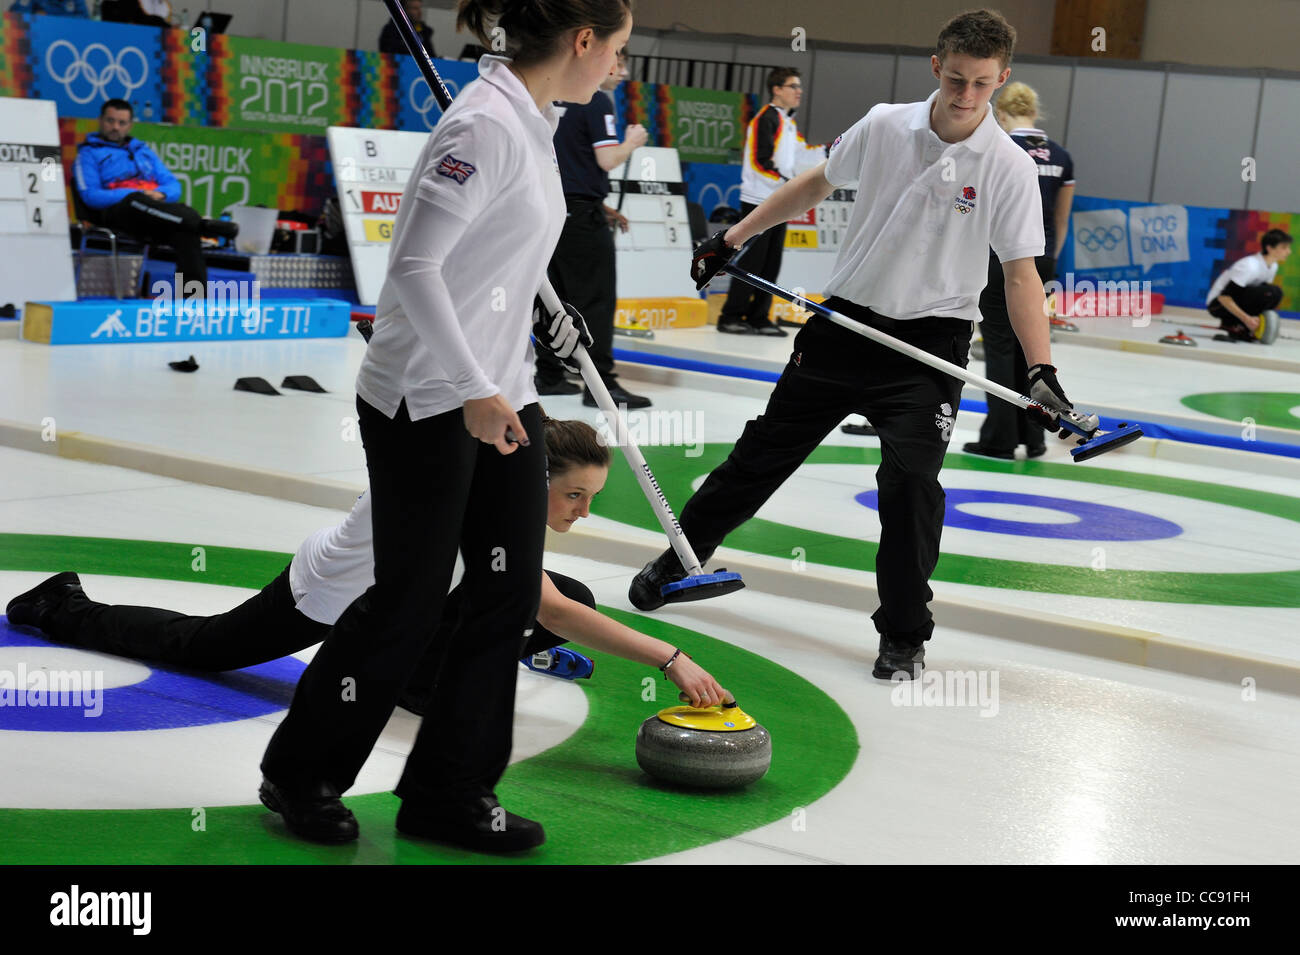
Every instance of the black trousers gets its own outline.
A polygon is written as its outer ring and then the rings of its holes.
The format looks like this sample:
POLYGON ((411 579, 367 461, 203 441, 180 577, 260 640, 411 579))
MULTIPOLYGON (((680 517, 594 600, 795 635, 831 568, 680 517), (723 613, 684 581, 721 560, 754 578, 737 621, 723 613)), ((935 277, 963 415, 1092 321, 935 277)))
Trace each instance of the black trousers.
MULTIPOLYGON (((107 209, 95 211, 95 221, 110 228, 119 229, 150 240, 169 245, 175 250, 177 270, 187 282, 192 280, 207 284, 207 268, 202 253, 200 238, 203 220, 197 211, 187 205, 156 200, 136 191, 107 209)), ((183 288, 176 288, 177 297, 183 293, 183 288)))
MULTIPOLYGON (((1005 293, 1005 279, 1001 263, 994 255, 989 258, 988 284, 981 295, 979 305, 982 317, 980 328, 984 342, 986 378, 1027 396, 1029 389, 1027 360, 1011 323, 1005 293)), ((990 395, 987 399, 988 411, 980 430, 979 443, 989 449, 1012 452, 1021 444, 1036 447, 1043 445, 1045 440, 1043 427, 1033 423, 1025 410, 990 395)), ((1055 276, 1055 259, 1049 255, 1035 258, 1036 269, 1044 284, 1055 276)))
MULTIPOLYGON (((1234 282, 1230 282, 1221 294, 1226 295, 1248 315, 1257 316, 1270 309, 1276 309, 1281 300, 1283 292, 1279 286, 1269 283, 1241 287, 1234 282)), ((1210 303, 1207 309, 1212 316, 1219 320, 1222 328, 1227 332, 1238 337, 1254 338, 1254 334, 1243 322, 1230 312, 1216 300, 1210 303)))
MULTIPOLYGON (((603 201, 567 198, 568 215, 548 269, 548 277, 560 298, 572 305, 582 314, 594 341, 588 353, 607 386, 616 378, 612 353, 615 315, 617 304, 616 256, 614 235, 603 210, 603 201)), ((536 374, 540 380, 554 383, 563 379, 564 369, 556 359, 542 349, 537 349, 536 374)))
MULTIPOLYGON (((962 382, 815 315, 795 336, 792 355, 761 416, 749 421, 727 460, 711 473, 682 511, 680 524, 702 562, 709 558, 729 532, 750 519, 842 419, 852 413, 864 413, 879 432, 883 461, 876 473, 882 530, 876 565, 881 605, 872 617, 878 632, 919 646, 933 630, 928 580, 937 561, 946 500, 938 479, 960 397, 962 382)), ((947 317, 895 322, 845 300, 833 297, 826 305, 965 368, 968 357, 972 323, 947 317)))
MULTIPOLYGON (((160 608, 126 605, 106 605, 79 594, 66 600, 53 612, 44 632, 53 640, 90 650, 205 671, 225 671, 258 665, 305 649, 323 641, 331 626, 311 619, 295 608, 287 568, 261 591, 232 610, 212 616, 191 616, 160 608)), ((422 657, 406 687, 409 693, 417 686, 432 690, 442 658, 431 650, 422 657)), ((562 595, 595 608, 593 592, 579 581, 551 571, 545 571, 562 595)), ((536 623, 520 656, 531 655, 568 641, 536 623)), ((448 596, 439 629, 449 639, 464 600, 463 585, 458 585, 448 596)))
POLYGON ((507 456, 467 434, 460 408, 412 423, 403 403, 392 420, 358 398, 359 424, 366 452, 371 496, 376 582, 344 612, 301 677, 290 709, 272 738, 262 762, 263 773, 279 785, 293 787, 329 782, 341 793, 351 787, 420 658, 429 652, 443 655, 442 673, 396 791, 401 798, 428 804, 460 803, 490 793, 509 761, 517 663, 537 614, 547 499, 541 420, 537 404, 528 405, 519 416, 532 441, 507 456), (463 595, 453 628, 439 628, 458 548, 464 559, 463 595))
MULTIPOLYGON (((759 235, 741 258, 737 259, 736 264, 755 275, 776 283, 779 276, 787 226, 783 223, 759 235)), ((760 291, 733 276, 719 320, 728 322, 747 321, 753 323, 764 324, 768 321, 772 298, 770 293, 760 291)), ((757 207, 753 204, 741 202, 741 219, 747 216, 757 207)))

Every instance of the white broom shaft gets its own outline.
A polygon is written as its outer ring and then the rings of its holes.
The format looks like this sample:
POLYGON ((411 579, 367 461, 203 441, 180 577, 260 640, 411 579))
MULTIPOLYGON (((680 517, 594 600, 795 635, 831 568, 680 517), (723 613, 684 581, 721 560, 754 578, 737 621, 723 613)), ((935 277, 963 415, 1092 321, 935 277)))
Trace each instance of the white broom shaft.
MULTIPOLYGON (((696 576, 702 573, 702 567, 681 528, 653 474, 636 444, 632 440, 625 423, 585 348, 580 345, 575 352, 584 381, 614 432, 615 441, 621 449, 672 546, 688 575, 696 576)), ((548 280, 544 280, 539 295, 548 314, 555 315, 566 310, 548 280)))
POLYGON ((1036 404, 1011 389, 974 374, 961 367, 867 325, 849 318, 819 303, 814 302, 729 264, 725 270, 730 274, 764 291, 774 294, 827 319, 838 325, 968 383, 990 394, 1021 408, 1028 408, 1036 404))

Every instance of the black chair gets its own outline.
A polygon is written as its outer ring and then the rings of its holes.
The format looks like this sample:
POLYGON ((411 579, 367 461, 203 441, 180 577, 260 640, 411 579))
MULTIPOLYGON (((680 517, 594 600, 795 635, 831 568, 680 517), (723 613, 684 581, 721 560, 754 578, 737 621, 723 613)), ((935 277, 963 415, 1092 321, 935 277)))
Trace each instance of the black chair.
POLYGON ((122 300, 120 273, 119 242, 123 241, 139 248, 142 256, 141 281, 134 297, 140 297, 146 274, 143 267, 149 256, 151 244, 148 240, 115 230, 94 221, 94 212, 85 204, 74 184, 71 191, 74 199, 74 211, 77 217, 80 230, 80 236, 75 283, 80 288, 80 275, 86 254, 89 240, 93 237, 104 238, 108 243, 111 262, 114 297, 122 300))

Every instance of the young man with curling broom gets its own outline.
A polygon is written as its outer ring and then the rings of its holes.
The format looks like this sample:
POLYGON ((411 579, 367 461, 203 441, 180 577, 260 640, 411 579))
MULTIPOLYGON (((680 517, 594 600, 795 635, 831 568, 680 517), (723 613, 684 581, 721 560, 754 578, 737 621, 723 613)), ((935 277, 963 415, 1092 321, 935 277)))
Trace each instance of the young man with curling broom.
MULTIPOLYGON (((999 13, 983 10, 960 14, 943 27, 930 65, 940 88, 923 103, 878 105, 834 142, 828 160, 785 184, 742 221, 698 247, 691 272, 701 289, 748 239, 817 205, 837 188, 858 187, 858 198, 828 287, 826 307, 964 367, 992 247, 1003 266, 1010 319, 1030 365, 1030 398, 1058 411, 1072 408, 1050 363, 1049 326, 1034 260, 1045 248, 1036 165, 998 126, 989 99, 1007 81, 1016 32, 999 13)), ((933 628, 928 580, 937 562, 946 499, 938 478, 960 399, 961 381, 814 315, 794 339, 792 355, 761 416, 749 422, 727 460, 712 472, 681 513, 681 527, 704 562, 731 531, 752 517, 834 427, 850 413, 865 413, 880 433, 883 460, 877 472, 881 537, 875 566, 881 605, 872 618, 881 638, 873 675, 881 679, 918 677, 933 628)), ((686 575, 670 549, 635 576, 628 597, 642 611, 662 606, 661 587, 686 575)), ((1056 422, 1040 414, 1045 429, 1057 431, 1056 422)))

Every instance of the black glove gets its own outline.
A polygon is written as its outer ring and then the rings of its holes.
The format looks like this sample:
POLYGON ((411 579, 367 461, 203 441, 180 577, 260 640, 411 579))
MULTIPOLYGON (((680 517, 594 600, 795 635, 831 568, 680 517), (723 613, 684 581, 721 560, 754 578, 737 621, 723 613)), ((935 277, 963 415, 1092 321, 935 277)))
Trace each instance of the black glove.
POLYGON ((727 265, 738 250, 728 246, 724 240, 725 230, 718 232, 700 244, 694 251, 691 267, 691 277, 695 281, 697 290, 703 290, 720 271, 727 265))
MULTIPOLYGON (((1036 364, 1029 369, 1028 378, 1030 384, 1029 397, 1047 408, 1060 412, 1072 410, 1073 406, 1063 391, 1056 376, 1057 368, 1048 364, 1036 364)), ((1063 439, 1071 433, 1061 428, 1055 417, 1038 408, 1032 406, 1026 410, 1033 421, 1041 426, 1049 433, 1054 433, 1061 429, 1063 439)))
POLYGON ((539 296, 534 301, 532 333, 538 345, 556 358, 565 369, 578 374, 581 370, 573 356, 579 344, 588 349, 593 345, 594 341, 581 314, 570 304, 562 302, 565 311, 549 315, 539 296))

